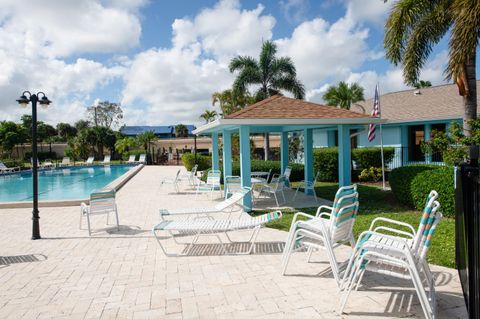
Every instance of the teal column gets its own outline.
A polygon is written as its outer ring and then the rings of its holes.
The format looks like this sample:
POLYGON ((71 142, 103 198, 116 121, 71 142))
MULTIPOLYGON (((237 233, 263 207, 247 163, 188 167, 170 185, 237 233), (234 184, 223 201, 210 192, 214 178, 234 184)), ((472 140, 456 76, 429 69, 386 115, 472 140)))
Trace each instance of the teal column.
MULTIPOLYGON (((314 176, 313 175, 313 134, 312 129, 305 129, 303 130, 304 138, 304 180, 307 181, 313 181, 314 176)), ((308 195, 313 195, 313 193, 309 190, 305 192, 308 195)))
MULTIPOLYGON (((240 147, 240 169, 242 185, 243 186, 251 187, 251 171, 250 148, 250 130, 249 126, 241 125, 239 129, 240 147)), ((243 202, 244 210, 248 212, 252 210, 252 202, 251 193, 244 197, 243 202)))
POLYGON ((408 141, 408 126, 404 125, 403 125, 399 128, 401 128, 401 164, 402 166, 407 164, 409 160, 408 157, 408 146, 409 148, 408 141))
POLYGON ((333 130, 328 130, 327 133, 327 146, 330 147, 335 147, 335 131, 333 130))
POLYGON ((281 173, 282 175, 289 163, 289 151, 288 136, 288 132, 282 132, 280 138, 281 138, 280 143, 280 147, 281 167, 281 173))
MULTIPOLYGON (((222 134, 223 150, 223 174, 224 178, 227 176, 231 176, 232 174, 232 162, 231 141, 231 132, 229 131, 223 130, 222 134)), ((226 192, 226 187, 225 190, 226 192)))
POLYGON ((212 169, 214 170, 218 170, 220 169, 219 162, 219 158, 218 139, 218 133, 212 133, 212 169))
POLYGON ((350 127, 347 125, 338 125, 338 150, 339 172, 339 186, 346 186, 351 185, 351 158, 350 127))
MULTIPOLYGON (((430 141, 431 137, 431 124, 425 124, 424 127, 424 140, 425 142, 430 141)), ((425 154, 425 162, 427 163, 431 163, 432 161, 432 155, 430 154, 425 154)))

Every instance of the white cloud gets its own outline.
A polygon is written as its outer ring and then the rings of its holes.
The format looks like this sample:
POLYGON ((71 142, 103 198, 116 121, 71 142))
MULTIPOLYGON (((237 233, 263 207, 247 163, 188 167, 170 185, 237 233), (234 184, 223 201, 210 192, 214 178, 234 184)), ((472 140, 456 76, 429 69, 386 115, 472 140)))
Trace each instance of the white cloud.
POLYGON ((305 20, 309 9, 309 0, 286 0, 284 1, 280 1, 280 6, 282 10, 287 21, 292 24, 296 24, 301 22, 305 20))
POLYGON ((351 20, 357 23, 362 23, 367 22, 379 25, 383 25, 383 24, 392 5, 396 1, 389 1, 385 2, 380 0, 345 0, 347 9, 346 18, 351 20))

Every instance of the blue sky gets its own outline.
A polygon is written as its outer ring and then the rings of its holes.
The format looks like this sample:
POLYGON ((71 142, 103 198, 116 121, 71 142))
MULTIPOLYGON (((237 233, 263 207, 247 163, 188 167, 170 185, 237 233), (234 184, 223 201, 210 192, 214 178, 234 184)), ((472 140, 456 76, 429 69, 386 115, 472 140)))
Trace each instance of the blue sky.
MULTIPOLYGON (((0 0, 0 65, 4 71, 0 78, 0 119, 18 120, 21 112, 14 104, 15 98, 25 89, 45 91, 54 102, 51 109, 40 114, 40 118, 51 123, 62 121, 73 122, 85 116, 85 109, 97 100, 121 102, 125 112, 125 124, 154 124, 201 123, 199 116, 205 109, 216 109, 210 103, 211 93, 230 87, 234 77, 228 70, 228 60, 237 55, 258 55, 262 40, 272 40, 277 43, 280 55, 289 55, 297 65, 298 76, 307 88, 307 99, 318 102, 327 88, 341 81, 357 82, 365 88, 366 97, 372 96, 374 86, 378 81, 382 93, 405 89, 400 70, 386 61, 383 55, 383 24, 392 1, 368 0, 332 0, 320 1, 306 0, 260 1, 220 0, 172 1, 122 0, 44 1, 26 0, 20 4, 13 0, 0 0), (35 13, 26 17, 23 10, 27 6, 35 13)), ((443 83, 443 70, 447 55, 446 41, 442 41, 433 51, 421 77, 435 84, 443 83)))

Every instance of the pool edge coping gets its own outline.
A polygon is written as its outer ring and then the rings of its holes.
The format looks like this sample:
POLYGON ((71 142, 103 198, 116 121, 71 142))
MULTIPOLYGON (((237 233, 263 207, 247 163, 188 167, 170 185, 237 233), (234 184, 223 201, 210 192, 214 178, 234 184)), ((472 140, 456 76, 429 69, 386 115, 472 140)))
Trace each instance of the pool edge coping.
MULTIPOLYGON (((119 190, 145 166, 144 164, 140 164, 135 166, 130 170, 105 186, 101 190, 110 189, 119 190)), ((38 206, 41 207, 60 207, 77 206, 81 204, 82 202, 89 203, 89 198, 83 198, 79 199, 59 200, 49 200, 39 201, 38 206)), ((26 202, 0 202, 0 209, 21 208, 32 208, 32 201, 26 202)))

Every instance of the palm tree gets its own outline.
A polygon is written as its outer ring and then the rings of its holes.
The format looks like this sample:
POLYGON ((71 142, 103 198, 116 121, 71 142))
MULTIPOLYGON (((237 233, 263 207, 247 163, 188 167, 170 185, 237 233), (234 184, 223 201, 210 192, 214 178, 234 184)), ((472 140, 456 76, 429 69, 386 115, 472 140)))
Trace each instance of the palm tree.
POLYGON ((387 58, 396 65, 402 65, 405 82, 413 86, 419 79, 420 70, 425 64, 434 45, 438 43, 447 33, 449 37, 449 57, 447 67, 445 71, 447 80, 452 80, 458 85, 459 93, 463 97, 464 107, 463 125, 464 135, 471 137, 471 120, 477 119, 476 68, 476 51, 480 35, 480 2, 468 0, 442 0, 434 1, 420 0, 416 1, 406 0, 400 0, 395 3, 386 23, 384 44, 387 58))
POLYGON ((337 86, 333 86, 329 87, 325 94, 324 93, 323 98, 328 105, 336 106, 340 108, 349 109, 353 103, 364 100, 364 90, 361 86, 356 83, 351 83, 350 85, 343 81, 341 81, 337 86))
POLYGON ((200 116, 200 118, 204 119, 206 123, 208 123, 214 120, 215 120, 216 116, 218 115, 216 111, 215 110, 209 111, 211 110, 205 110, 200 116))
POLYGON ((179 124, 175 126, 175 136, 178 137, 188 137, 189 131, 188 133, 188 129, 185 125, 181 124, 179 124))
MULTIPOLYGON (((247 56, 238 56, 232 59, 229 66, 230 72, 239 72, 233 84, 233 98, 247 93, 249 85, 260 86, 254 94, 255 100, 257 102, 283 91, 290 92, 298 99, 304 99, 305 95, 305 89, 303 84, 296 78, 296 69, 292 60, 288 57, 276 57, 277 49, 276 44, 271 41, 267 41, 263 43, 261 52, 258 61, 251 57, 247 56)), ((268 132, 265 135, 265 160, 268 160, 269 146, 268 132)))
POLYGON ((150 164, 151 162, 150 147, 152 142, 156 139, 156 134, 152 131, 146 131, 137 135, 137 138, 138 144, 142 145, 147 154, 147 163, 150 164))
POLYGON ((233 113, 247 106, 255 103, 255 98, 251 96, 248 91, 244 92, 239 92, 234 98, 232 89, 228 89, 220 92, 216 92, 212 94, 212 106, 215 106, 218 102, 222 112, 221 116, 225 116, 233 113))
POLYGON ((433 86, 431 85, 433 84, 429 81, 420 80, 414 84, 414 87, 417 89, 425 88, 433 86))

